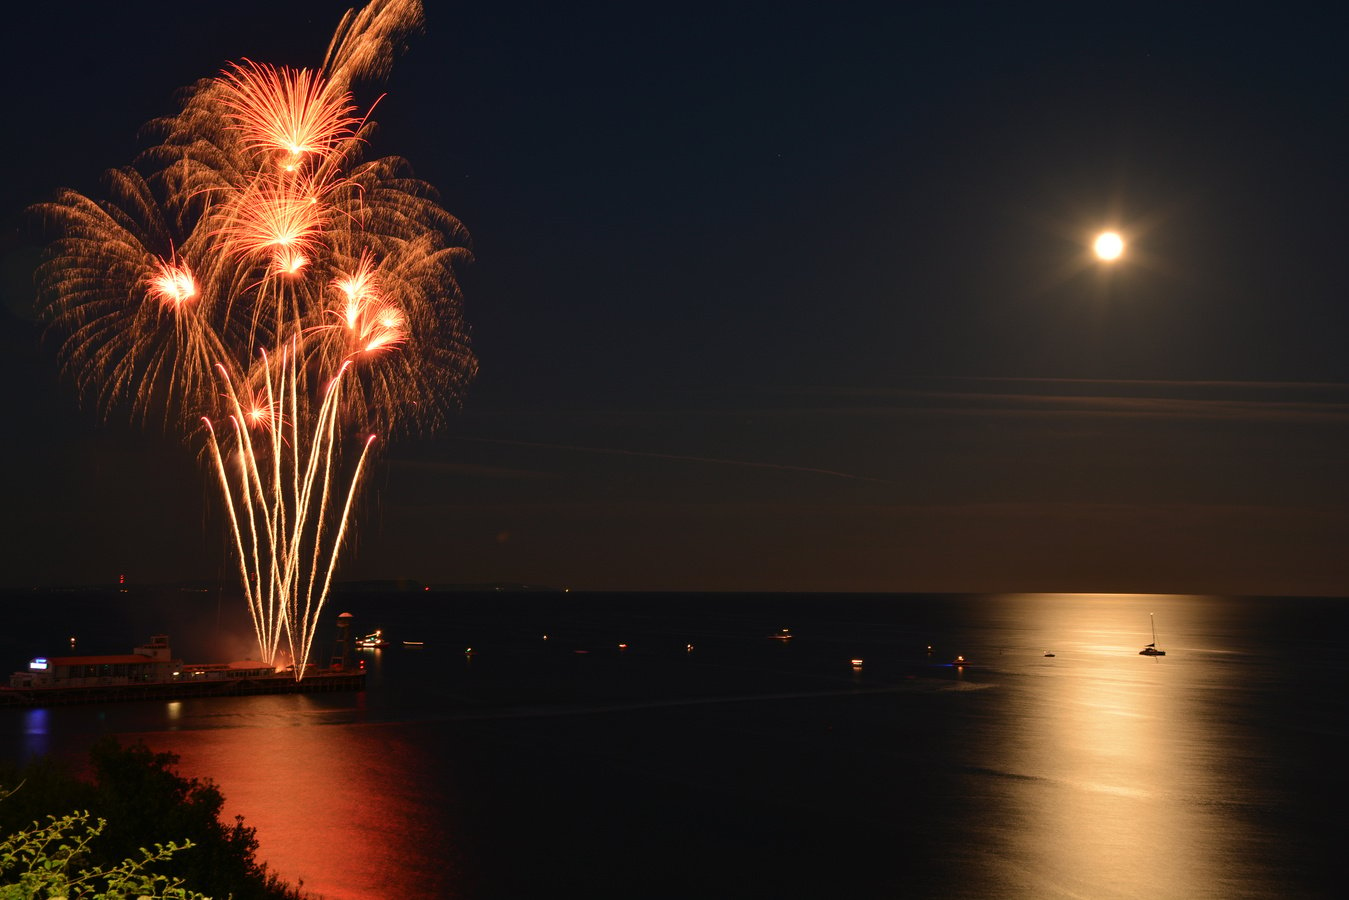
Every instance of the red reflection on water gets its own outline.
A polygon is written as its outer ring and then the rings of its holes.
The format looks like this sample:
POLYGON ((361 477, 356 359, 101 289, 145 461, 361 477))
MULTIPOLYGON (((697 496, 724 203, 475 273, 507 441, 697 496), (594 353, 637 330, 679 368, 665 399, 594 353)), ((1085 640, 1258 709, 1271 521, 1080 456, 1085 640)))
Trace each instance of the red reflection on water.
POLYGON ((153 750, 178 753, 180 775, 212 779, 226 797, 222 815, 226 822, 242 814, 246 825, 257 828, 258 858, 288 882, 326 900, 365 900, 372 897, 450 896, 455 867, 429 849, 454 840, 447 830, 443 790, 434 810, 424 786, 409 783, 407 772, 426 771, 430 765, 416 740, 416 729, 281 724, 268 728, 227 728, 146 735, 140 738, 153 750))

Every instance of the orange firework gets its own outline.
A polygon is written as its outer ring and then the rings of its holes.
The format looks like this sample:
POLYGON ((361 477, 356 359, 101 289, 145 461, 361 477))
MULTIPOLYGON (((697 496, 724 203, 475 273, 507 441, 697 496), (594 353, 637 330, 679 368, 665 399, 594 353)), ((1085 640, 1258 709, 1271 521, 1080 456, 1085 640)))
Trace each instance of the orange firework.
POLYGON ((194 299, 197 295, 197 287, 190 270, 185 265, 172 263, 161 260, 158 263, 158 272, 150 277, 149 291, 151 295, 161 300, 164 304, 176 308, 194 299))
POLYGON ((352 134, 357 121, 348 94, 325 91, 325 83, 313 72, 274 67, 248 61, 233 66, 220 77, 224 90, 223 103, 234 126, 242 132, 241 145, 251 152, 259 152, 272 159, 279 168, 289 173, 298 170, 310 155, 325 157, 335 152, 352 134))
POLYGON ((158 140, 131 166, 108 173, 109 198, 97 202, 68 189, 35 209, 55 232, 38 273, 43 314, 60 337, 63 363, 79 385, 109 411, 125 402, 138 417, 158 410, 166 421, 205 425, 205 456, 222 493, 246 599, 264 661, 277 659, 283 640, 301 678, 349 523, 354 497, 376 433, 435 427, 476 374, 454 268, 469 259, 468 234, 401 158, 361 160, 370 123, 357 115, 351 88, 386 72, 393 51, 423 21, 419 0, 374 0, 344 18, 318 71, 243 61, 192 87, 177 114, 151 123, 158 140))
POLYGON ((240 194, 225 214, 225 221, 219 231, 224 252, 245 256, 270 255, 273 270, 279 273, 293 273, 298 268, 292 261, 302 258, 306 261, 320 253, 328 222, 327 210, 319 192, 308 183, 291 178, 263 177, 257 179, 249 191, 240 194))
POLYGON ((403 342, 408 320, 400 308, 385 299, 380 287, 380 277, 369 255, 363 255, 355 271, 350 274, 340 274, 333 282, 341 301, 341 310, 337 312, 347 344, 349 358, 361 353, 371 353, 391 348, 403 342))

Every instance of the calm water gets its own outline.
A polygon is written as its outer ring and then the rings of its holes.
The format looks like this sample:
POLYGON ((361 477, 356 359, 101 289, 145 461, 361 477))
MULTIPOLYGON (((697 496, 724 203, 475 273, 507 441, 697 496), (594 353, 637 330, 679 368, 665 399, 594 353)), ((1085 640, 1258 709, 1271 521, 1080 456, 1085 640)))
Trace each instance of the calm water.
MULTIPOLYGON (((372 677, 361 694, 223 699, 0 712, 0 749, 10 759, 51 752, 76 757, 106 732, 180 754, 182 774, 213 779, 226 795, 226 814, 244 814, 272 868, 325 898, 617 896, 642 897, 1242 898, 1339 896, 1338 838, 1345 787, 1348 600, 1129 595, 859 596, 511 595, 343 595, 329 609, 356 614, 360 631, 381 626, 395 646, 363 653, 372 677), (1136 655, 1150 637, 1149 614, 1154 612, 1163 659, 1136 655), (796 635, 790 643, 766 639, 785 626, 796 635), (959 670, 948 664, 959 653, 973 664, 959 670)), ((60 655, 73 630, 84 652, 121 652, 162 630, 189 661, 247 655, 241 608, 211 595, 160 598, 15 597, 6 601, 12 627, 0 641, 2 661, 13 671, 35 654, 60 655)))

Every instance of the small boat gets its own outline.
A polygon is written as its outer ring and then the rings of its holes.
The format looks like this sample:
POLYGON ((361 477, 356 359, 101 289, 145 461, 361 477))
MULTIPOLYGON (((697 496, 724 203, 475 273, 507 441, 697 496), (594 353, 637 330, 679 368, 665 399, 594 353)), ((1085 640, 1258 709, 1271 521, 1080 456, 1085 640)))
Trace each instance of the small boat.
POLYGON ((409 648, 420 648, 424 646, 424 641, 417 641, 405 640, 402 642, 404 647, 409 648))
POLYGON ((959 667, 970 665, 963 655, 959 655, 953 660, 952 665, 959 667))
POLYGON ((782 641, 790 641, 793 637, 789 629, 784 627, 780 631, 769 636, 770 639, 782 641))
POLYGON ((376 630, 376 631, 357 639, 355 643, 358 649, 379 649, 388 647, 389 643, 382 635, 382 630, 376 630))
POLYGON ((1139 655, 1150 656, 1165 656, 1166 652, 1157 648, 1156 643, 1155 615, 1150 613, 1150 618, 1152 621, 1152 631, 1153 641, 1139 651, 1139 655))
POLYGON ((1055 652, 1049 651, 1045 651, 1042 655, 1046 658, 1051 658, 1056 656, 1055 652))

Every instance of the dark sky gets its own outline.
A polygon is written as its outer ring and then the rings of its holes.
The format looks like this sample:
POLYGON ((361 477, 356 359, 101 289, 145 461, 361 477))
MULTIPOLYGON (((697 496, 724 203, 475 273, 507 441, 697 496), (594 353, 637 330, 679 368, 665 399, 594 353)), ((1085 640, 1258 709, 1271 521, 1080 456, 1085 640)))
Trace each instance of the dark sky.
MULTIPOLYGON (((1349 186, 1349 87, 1341 23, 1292 5, 1250 14, 1231 7, 1122 4, 811 4, 788 2, 735 4, 431 3, 427 29, 398 60, 377 111, 372 154, 405 156, 472 233, 476 261, 461 274, 482 373, 447 429, 387 445, 369 477, 341 577, 451 583, 510 582, 602 589, 953 591, 1035 590, 1349 594, 1349 364, 1344 267, 1349 186), (1108 268, 1090 260, 1090 238, 1109 225, 1130 239, 1126 259, 1108 268)), ((171 110, 174 91, 238 58, 315 67, 346 3, 246 3, 47 5, 10 14, 1 59, 8 122, 3 187, 4 376, 13 389, 5 438, 5 585, 212 578, 234 571, 189 441, 84 412, 35 331, 20 210, 65 185, 97 195, 99 172, 131 161, 141 124, 171 110)))

